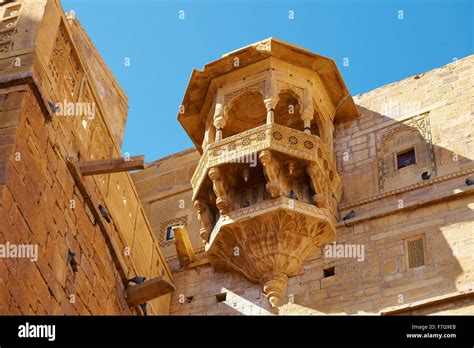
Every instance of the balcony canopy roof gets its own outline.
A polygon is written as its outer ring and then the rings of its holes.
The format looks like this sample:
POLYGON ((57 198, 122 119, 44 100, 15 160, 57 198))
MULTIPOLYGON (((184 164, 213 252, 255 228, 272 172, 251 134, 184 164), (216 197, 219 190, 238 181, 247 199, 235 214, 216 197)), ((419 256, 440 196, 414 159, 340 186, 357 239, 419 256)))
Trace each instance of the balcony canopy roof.
POLYGON ((273 38, 269 38, 226 54, 219 59, 205 65, 203 70, 194 69, 182 102, 184 112, 178 114, 178 119, 198 149, 202 153, 201 145, 204 137, 206 118, 212 103, 211 98, 206 98, 213 79, 236 70, 233 64, 236 57, 240 60, 238 70, 268 58, 273 57, 291 64, 314 71, 318 74, 326 88, 332 103, 337 110, 334 120, 357 117, 357 111, 354 103, 333 59, 321 56, 299 47, 273 38))

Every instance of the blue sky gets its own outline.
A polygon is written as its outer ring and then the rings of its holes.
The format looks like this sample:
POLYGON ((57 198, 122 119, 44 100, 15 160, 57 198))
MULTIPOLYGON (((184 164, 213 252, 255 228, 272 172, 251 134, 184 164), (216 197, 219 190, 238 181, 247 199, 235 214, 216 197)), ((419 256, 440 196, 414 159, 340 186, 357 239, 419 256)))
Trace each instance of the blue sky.
POLYGON ((439 67, 473 53, 473 2, 469 0, 423 1, 419 0, 399 1, 378 0, 278 1, 239 0, 229 1, 87 0, 61 0, 65 11, 73 10, 129 98, 129 113, 122 151, 135 155, 145 154, 148 162, 193 146, 176 118, 178 110, 193 68, 202 69, 205 64, 218 58, 223 54, 271 36, 301 46, 318 54, 334 58, 352 95, 366 92, 386 84, 439 67), (342 66, 345 56, 349 59, 349 67, 342 66), (179 18, 180 10, 184 10, 185 20, 179 18), (293 11, 295 19, 289 19, 289 11, 293 11), (130 58, 130 66, 125 66, 125 58, 130 58))

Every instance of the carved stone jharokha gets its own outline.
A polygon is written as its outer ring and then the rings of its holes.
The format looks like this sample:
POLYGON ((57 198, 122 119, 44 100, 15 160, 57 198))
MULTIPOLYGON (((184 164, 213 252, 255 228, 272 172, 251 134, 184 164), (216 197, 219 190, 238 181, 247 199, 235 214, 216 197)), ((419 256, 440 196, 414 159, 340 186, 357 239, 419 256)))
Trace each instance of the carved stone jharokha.
POLYGON ((260 283, 272 307, 278 306, 285 295, 288 278, 297 274, 310 254, 335 239, 335 217, 341 190, 340 179, 335 166, 332 145, 333 122, 335 118, 356 116, 355 107, 333 61, 274 39, 269 39, 225 56, 193 74, 183 101, 185 113, 177 116, 180 121, 202 154, 192 179, 194 205, 201 225, 200 232, 210 262, 216 267, 239 272, 251 281, 260 283), (246 65, 237 68, 231 63, 237 58, 246 65))

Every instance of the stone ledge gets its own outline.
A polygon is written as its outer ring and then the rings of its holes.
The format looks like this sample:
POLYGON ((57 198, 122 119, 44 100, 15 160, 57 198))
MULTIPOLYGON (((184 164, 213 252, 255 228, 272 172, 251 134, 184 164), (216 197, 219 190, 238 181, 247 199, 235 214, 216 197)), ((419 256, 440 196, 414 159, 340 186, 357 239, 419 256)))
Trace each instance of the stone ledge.
POLYGON ((344 210, 376 201, 385 198, 410 191, 420 188, 432 185, 438 183, 463 176, 466 176, 474 173, 474 168, 465 169, 426 181, 411 185, 402 188, 379 194, 373 196, 349 203, 338 206, 338 210, 340 211, 344 210))
POLYGON ((363 222, 379 218, 390 215, 397 214, 397 213, 414 209, 433 203, 437 203, 459 197, 470 195, 474 194, 474 186, 472 187, 465 187, 453 190, 453 192, 447 194, 445 193, 433 196, 433 197, 421 200, 417 202, 407 205, 402 208, 388 210, 373 214, 367 214, 360 217, 344 221, 340 221, 336 223, 336 228, 345 226, 347 227, 355 225, 357 223, 363 222))
POLYGON ((466 290, 439 296, 431 298, 426 300, 422 300, 399 306, 389 308, 385 310, 380 311, 379 314, 383 316, 386 315, 392 315, 404 313, 414 310, 428 307, 446 302, 453 301, 464 298, 473 297, 474 295, 474 289, 470 289, 466 290))

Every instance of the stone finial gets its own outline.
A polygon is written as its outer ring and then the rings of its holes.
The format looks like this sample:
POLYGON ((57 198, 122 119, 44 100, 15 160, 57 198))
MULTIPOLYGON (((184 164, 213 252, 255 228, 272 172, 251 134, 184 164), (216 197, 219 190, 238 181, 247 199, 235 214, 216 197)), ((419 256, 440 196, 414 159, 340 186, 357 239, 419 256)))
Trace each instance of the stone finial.
POLYGON ((273 308, 277 307, 280 301, 282 295, 287 285, 288 281, 288 276, 281 272, 273 272, 266 274, 262 277, 261 281, 262 289, 270 304, 273 308))

